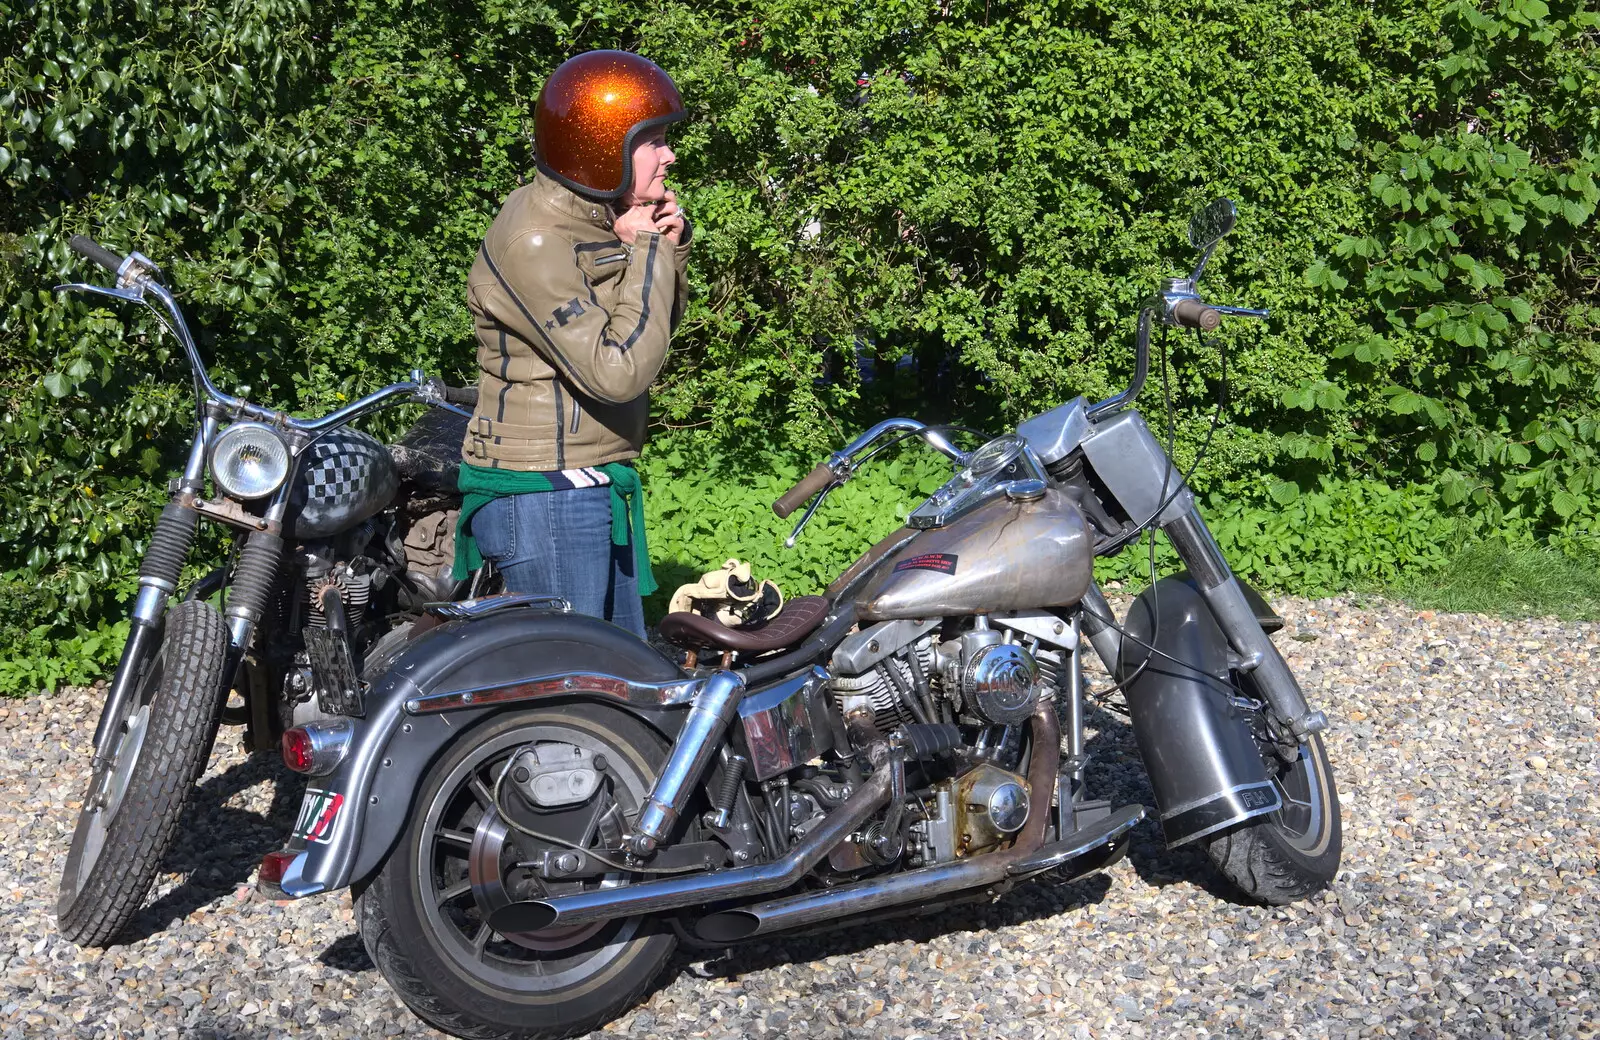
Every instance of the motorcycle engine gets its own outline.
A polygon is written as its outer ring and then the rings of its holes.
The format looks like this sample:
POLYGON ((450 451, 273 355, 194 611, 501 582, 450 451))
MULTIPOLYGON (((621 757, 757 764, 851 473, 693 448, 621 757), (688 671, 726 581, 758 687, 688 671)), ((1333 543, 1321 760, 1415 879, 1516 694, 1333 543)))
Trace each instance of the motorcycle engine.
POLYGON ((916 668, 926 677, 933 671, 933 641, 929 638, 855 676, 835 676, 830 682, 830 688, 842 716, 848 721, 870 721, 870 728, 884 735, 915 719, 905 702, 902 691, 911 691, 917 688, 916 668), (910 659, 911 655, 917 655, 915 666, 910 659))
POLYGON ((1011 838, 1026 822, 1031 802, 1029 786, 1024 777, 987 763, 978 765, 957 776, 934 785, 934 796, 930 814, 912 824, 908 848, 914 861, 921 865, 941 863, 991 850, 1011 838))
POLYGON ((997 630, 984 628, 969 631, 943 642, 932 632, 856 675, 835 675, 828 686, 846 722, 869 725, 871 732, 882 736, 915 719, 906 699, 925 691, 928 699, 947 708, 934 714, 977 725, 1016 726, 1030 718, 1042 693, 1052 688, 1060 662, 1052 651, 1026 647, 997 630))
POLYGON ((980 622, 975 627, 945 639, 933 627, 885 656, 876 645, 870 648, 878 660, 855 674, 835 674, 828 685, 854 745, 864 747, 925 715, 933 722, 957 723, 974 743, 955 761, 966 763, 956 774, 935 778, 918 798, 907 833, 907 859, 915 865, 932 865, 990 851, 1011 840, 1026 821, 1034 795, 1025 777, 1014 771, 1020 754, 1022 727, 1036 710, 1041 698, 1055 694, 1063 671, 1063 652, 1027 636, 1025 642, 980 622), (913 697, 922 709, 913 713, 913 697))

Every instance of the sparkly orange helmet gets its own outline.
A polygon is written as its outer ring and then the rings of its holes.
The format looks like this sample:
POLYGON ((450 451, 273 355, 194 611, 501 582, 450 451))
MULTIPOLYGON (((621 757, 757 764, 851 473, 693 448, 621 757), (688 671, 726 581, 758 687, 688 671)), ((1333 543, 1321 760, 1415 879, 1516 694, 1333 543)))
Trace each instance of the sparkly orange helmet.
POLYGON ((632 182, 632 152, 637 134, 681 120, 686 116, 680 93, 667 73, 648 59, 625 51, 597 50, 573 57, 558 67, 544 84, 535 109, 535 150, 538 169, 572 190, 592 198, 611 200, 623 195, 632 182))

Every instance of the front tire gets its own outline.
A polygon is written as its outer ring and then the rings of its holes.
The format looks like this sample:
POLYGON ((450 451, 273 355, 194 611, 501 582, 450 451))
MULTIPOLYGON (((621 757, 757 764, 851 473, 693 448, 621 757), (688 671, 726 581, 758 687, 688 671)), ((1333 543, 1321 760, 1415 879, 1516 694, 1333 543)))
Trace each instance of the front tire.
MULTIPOLYGON (((481 1040, 553 1040, 595 1029, 635 1004, 662 970, 677 944, 671 929, 649 916, 507 937, 486 924, 484 901, 526 897, 527 886, 560 883, 530 881, 524 865, 551 847, 509 828, 499 816, 495 782, 519 749, 531 743, 560 742, 606 756, 599 789, 583 804, 536 818, 542 833, 566 832, 586 848, 601 844, 602 824, 618 833, 622 821, 635 817, 666 758, 661 739, 632 717, 597 705, 576 703, 507 714, 476 727, 443 754, 420 786, 411 822, 394 851, 357 901, 358 924, 370 957, 402 999, 421 1019, 449 1034, 481 1040)), ((608 874, 596 881, 569 884, 622 884, 621 876, 608 874)))
POLYGON ((1285 905, 1304 898, 1332 883, 1343 851, 1339 803, 1331 769, 1320 734, 1312 734, 1299 748, 1294 761, 1286 763, 1272 750, 1263 748, 1263 757, 1283 803, 1281 808, 1207 840, 1207 853, 1219 871, 1246 896, 1268 905, 1285 905))
POLYGON ((222 617, 207 603, 192 601, 178 604, 168 613, 161 644, 147 666, 125 716, 116 723, 120 734, 109 765, 95 772, 85 795, 60 885, 56 914, 62 936, 81 946, 104 946, 135 916, 164 859, 193 786, 205 767, 221 715, 228 636, 222 617))

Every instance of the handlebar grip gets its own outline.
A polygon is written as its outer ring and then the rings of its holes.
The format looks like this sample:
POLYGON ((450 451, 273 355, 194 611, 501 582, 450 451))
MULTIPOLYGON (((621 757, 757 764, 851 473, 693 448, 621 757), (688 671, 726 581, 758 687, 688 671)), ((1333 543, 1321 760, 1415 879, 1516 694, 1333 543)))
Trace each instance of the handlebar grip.
POLYGON ((1180 326, 1199 329, 1203 331, 1214 331, 1221 323, 1221 315, 1219 311, 1205 305, 1198 300, 1186 299, 1178 302, 1173 308, 1173 317, 1180 326))
POLYGON ((819 491, 828 485, 836 477, 828 464, 819 464, 805 477, 775 502, 772 507, 775 514, 780 518, 786 518, 819 491))
POLYGON ((125 259, 83 235, 75 235, 70 240, 69 245, 76 252, 113 273, 118 272, 125 259))
POLYGON ((443 398, 447 403, 467 407, 475 407, 478 401, 478 387, 459 388, 443 386, 443 398))

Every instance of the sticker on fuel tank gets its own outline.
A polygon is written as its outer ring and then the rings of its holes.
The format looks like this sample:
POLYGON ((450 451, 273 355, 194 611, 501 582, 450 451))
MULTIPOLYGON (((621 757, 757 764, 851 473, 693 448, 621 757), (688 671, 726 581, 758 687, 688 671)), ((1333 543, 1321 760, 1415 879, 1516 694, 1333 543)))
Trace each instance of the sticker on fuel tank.
POLYGON ((951 575, 956 573, 959 555, 946 553, 927 553, 908 558, 895 564, 893 571, 898 572, 913 570, 929 570, 951 575))

